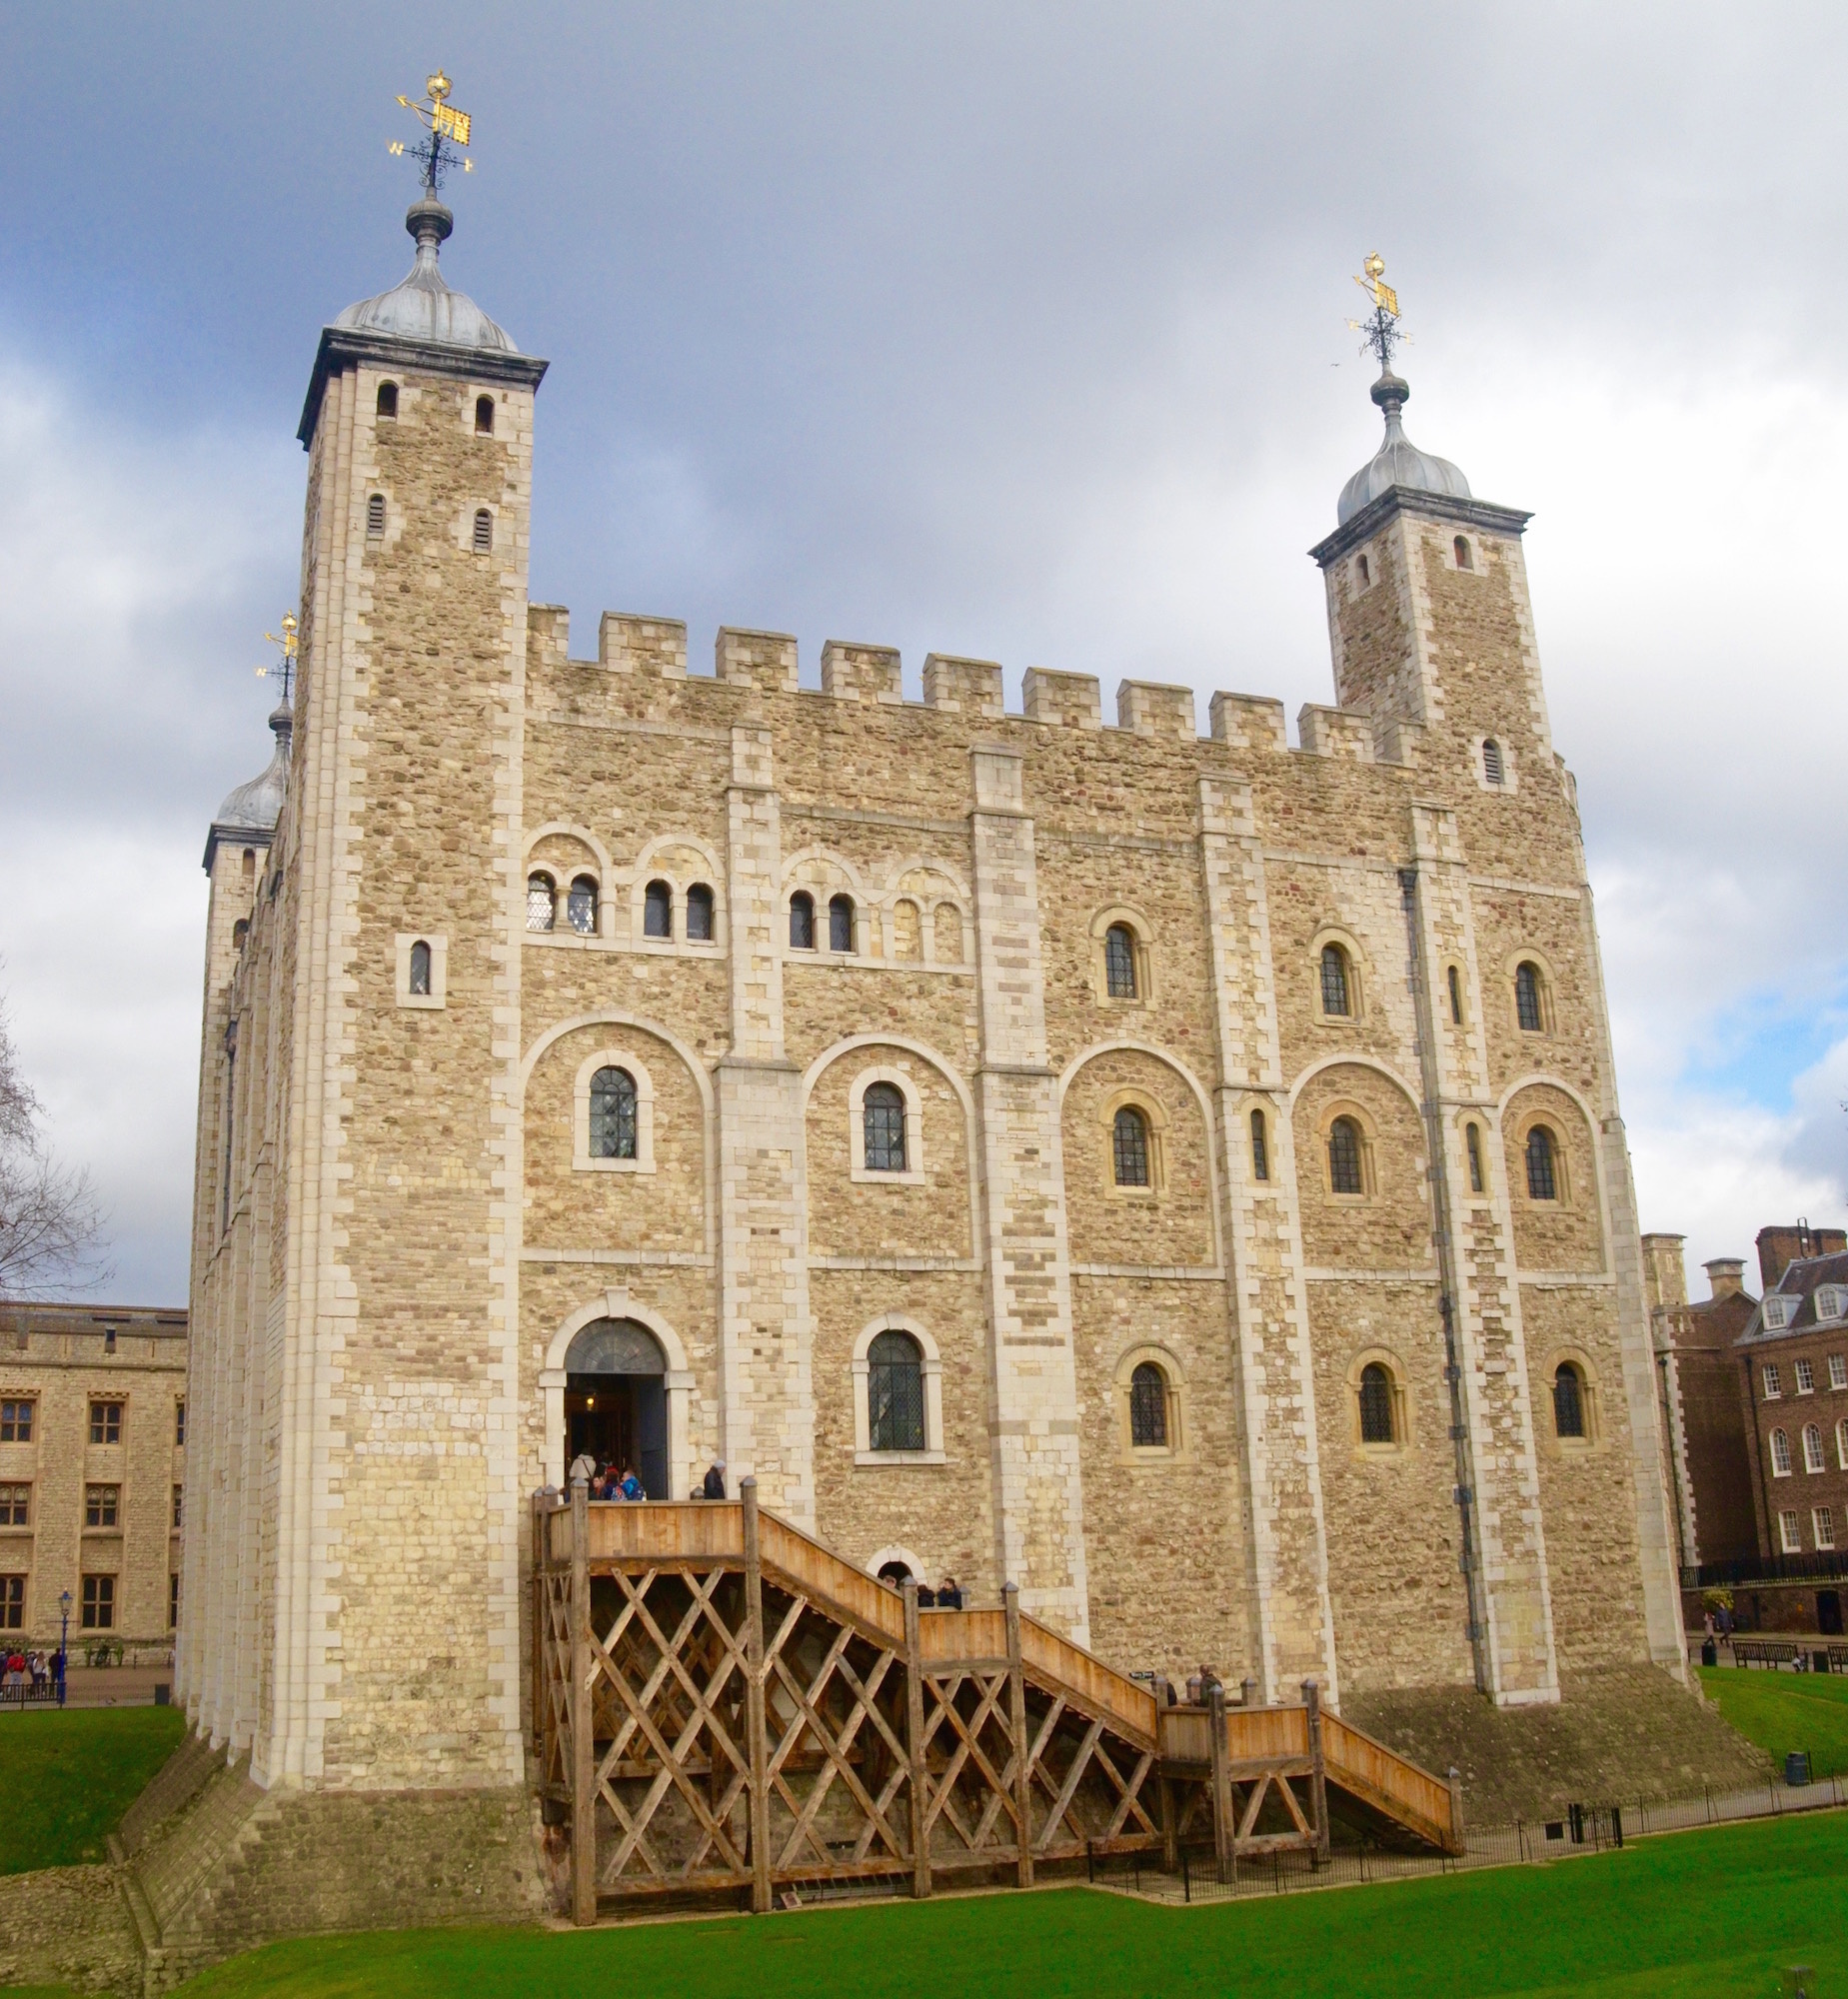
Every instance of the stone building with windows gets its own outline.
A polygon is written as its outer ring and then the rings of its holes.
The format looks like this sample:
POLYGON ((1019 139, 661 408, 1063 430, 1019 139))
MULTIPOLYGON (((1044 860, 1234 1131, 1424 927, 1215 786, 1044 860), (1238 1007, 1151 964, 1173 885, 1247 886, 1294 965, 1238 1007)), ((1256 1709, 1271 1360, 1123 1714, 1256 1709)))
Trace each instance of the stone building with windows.
POLYGON ((106 1643, 120 1646, 127 1661, 155 1663, 169 1653, 178 1616, 185 1469, 188 1320, 183 1310, 11 1301, 0 1304, 0 1647, 56 1648, 63 1628, 62 1598, 69 1593, 69 1655, 106 1643))
POLYGON ((532 456, 543 364, 440 275, 450 212, 429 198, 412 208, 413 273, 322 332, 299 430, 307 455, 299 684, 269 773, 228 802, 212 832, 193 1257, 195 1453, 177 1680, 191 1717, 265 1786, 512 1794, 525 1778, 529 1499, 582 1449, 633 1463, 655 1497, 687 1497, 710 1461, 871 1572, 954 1573, 973 1602, 1017 1581, 1023 1606, 1126 1669, 1215 1670, 1280 1701, 1314 1675, 1333 1704, 1429 1686, 1476 1688, 1502 1708, 1554 1702, 1606 1668, 1682 1664, 1675 1553, 1635 1209, 1572 781, 1551 742, 1516 510, 1475 499, 1461 473, 1404 438, 1398 377, 1374 385, 1386 435, 1311 554, 1324 578, 1336 703, 1303 709, 1293 744, 1276 700, 1215 693, 1202 737, 1189 687, 1124 680, 1108 722, 1096 679, 1032 666, 1013 711, 997 663, 932 653, 910 700, 893 648, 830 640, 808 685, 795 637, 724 628, 703 671, 674 619, 607 612, 580 653, 565 608, 529 601, 532 456))

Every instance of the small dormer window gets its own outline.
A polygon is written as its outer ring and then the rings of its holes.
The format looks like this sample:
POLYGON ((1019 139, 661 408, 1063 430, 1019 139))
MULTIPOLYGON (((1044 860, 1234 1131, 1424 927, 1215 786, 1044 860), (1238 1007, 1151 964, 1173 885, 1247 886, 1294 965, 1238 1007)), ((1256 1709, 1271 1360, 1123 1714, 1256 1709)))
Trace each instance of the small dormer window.
POLYGON ((1458 534, 1453 541, 1453 549, 1455 564, 1459 570, 1473 570, 1474 566, 1472 547, 1467 537, 1458 534))
POLYGON ((1766 1329, 1779 1330, 1787 1328, 1794 1316, 1795 1298, 1783 1295, 1775 1294, 1766 1297, 1763 1302, 1763 1318, 1766 1329))
POLYGON ((1818 1287, 1814 1295, 1816 1315, 1819 1321, 1832 1322, 1842 1318, 1848 1301, 1848 1288, 1838 1284, 1826 1284, 1818 1287))
POLYGON ((376 402, 376 414, 380 419, 396 420, 398 413, 398 388, 395 383, 385 382, 378 387, 376 402))
POLYGON ((367 502, 367 536, 374 539, 383 537, 386 525, 386 501, 383 493, 372 493, 367 502))
POLYGON ((476 553, 490 554, 493 548, 494 532, 493 516, 489 510, 484 508, 476 512, 473 525, 473 548, 476 553))
POLYGON ((492 397, 484 395, 478 398, 475 407, 475 431, 478 436, 493 436, 495 427, 495 405, 492 397))
POLYGON ((1482 747, 1482 758, 1485 783, 1492 788, 1501 789, 1505 781, 1502 751, 1496 739, 1489 738, 1484 740, 1482 747))

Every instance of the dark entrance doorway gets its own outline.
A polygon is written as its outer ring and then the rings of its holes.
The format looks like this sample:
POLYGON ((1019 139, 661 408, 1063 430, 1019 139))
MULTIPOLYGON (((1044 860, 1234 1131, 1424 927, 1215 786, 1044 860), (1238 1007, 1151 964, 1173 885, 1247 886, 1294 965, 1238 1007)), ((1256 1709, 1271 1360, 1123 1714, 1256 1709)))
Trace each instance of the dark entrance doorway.
POLYGON ((601 1465, 633 1468, 652 1500, 669 1498, 667 1404, 664 1354, 652 1334, 636 1320, 603 1318, 589 1323, 574 1336, 566 1356, 565 1422, 567 1466, 586 1451, 601 1465))
POLYGON ((1818 1629, 1820 1634, 1838 1636, 1843 1634, 1843 1618, 1840 1592, 1833 1589, 1818 1589, 1817 1596, 1818 1629))

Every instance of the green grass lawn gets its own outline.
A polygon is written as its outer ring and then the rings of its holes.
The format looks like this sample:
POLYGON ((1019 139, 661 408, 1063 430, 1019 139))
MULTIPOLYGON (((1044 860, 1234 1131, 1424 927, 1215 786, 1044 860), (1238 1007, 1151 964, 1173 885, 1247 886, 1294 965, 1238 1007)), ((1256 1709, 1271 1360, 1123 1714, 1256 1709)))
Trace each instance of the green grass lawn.
POLYGON ((1784 1755, 1790 1750, 1811 1750, 1814 1774, 1848 1773, 1848 1675, 1783 1672, 1748 1668, 1700 1668, 1700 1678, 1708 1697, 1716 1701, 1725 1720, 1776 1758, 1781 1772, 1784 1755))
POLYGON ((1652 1839, 1613 1854, 1390 1885, 1187 1908, 1160 1908, 1080 1889, 830 1909, 760 1918, 639 1924, 578 1934, 514 1929, 403 1932, 282 1943, 216 1968, 184 1987, 190 1999, 385 1999, 456 1991, 538 1999, 578 1990, 678 1999, 784 1999, 851 1992, 863 1999, 1226 1999, 1226 1994, 1288 1994, 1290 1999, 1476 1999, 1476 1995, 1600 1995, 1600 1999, 1775 1995, 1784 1965, 1812 1965, 1818 1994, 1848 1993, 1848 1814, 1817 1815, 1652 1839))
POLYGON ((0 1716, 0 1874, 104 1860, 104 1838, 182 1739, 185 1715, 173 1707, 42 1710, 0 1716))

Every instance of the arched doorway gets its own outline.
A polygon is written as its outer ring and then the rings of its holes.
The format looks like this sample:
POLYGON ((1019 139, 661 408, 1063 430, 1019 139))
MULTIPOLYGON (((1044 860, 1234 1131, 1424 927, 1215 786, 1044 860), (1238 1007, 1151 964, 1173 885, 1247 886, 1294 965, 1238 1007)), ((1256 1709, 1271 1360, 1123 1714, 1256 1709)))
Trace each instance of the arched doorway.
POLYGON ((565 1358, 566 1466, 587 1451, 599 1462, 633 1467, 651 1499, 669 1498, 668 1425, 665 1354, 650 1329, 633 1319, 602 1317, 585 1324, 572 1339, 565 1358))

